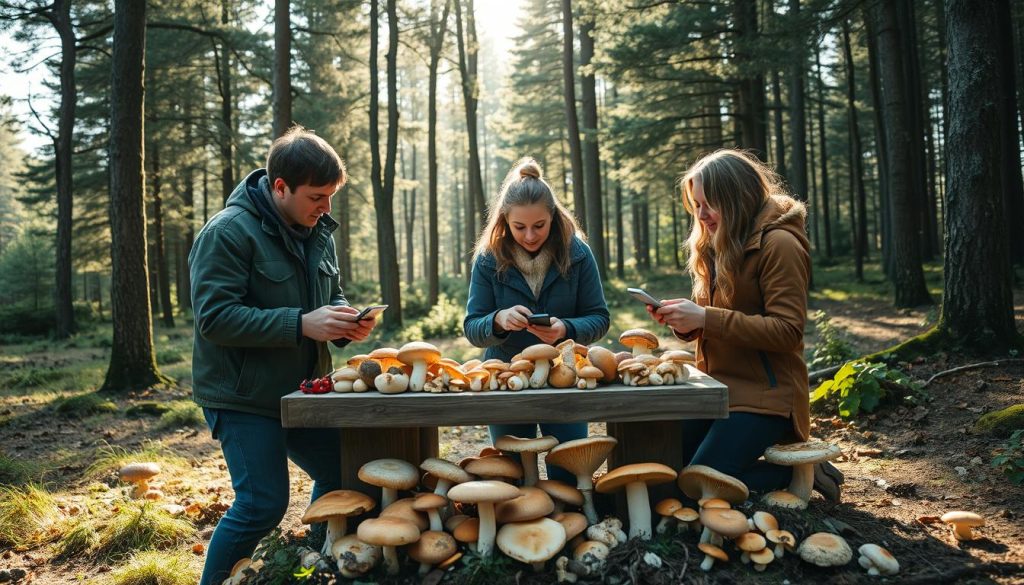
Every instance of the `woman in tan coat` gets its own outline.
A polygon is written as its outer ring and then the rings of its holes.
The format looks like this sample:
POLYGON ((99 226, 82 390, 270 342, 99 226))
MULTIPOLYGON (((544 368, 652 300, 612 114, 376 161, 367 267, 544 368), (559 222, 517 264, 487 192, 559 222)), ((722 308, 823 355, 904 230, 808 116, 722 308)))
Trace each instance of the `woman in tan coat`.
MULTIPOLYGON (((684 426, 684 461, 708 466, 743 480, 751 490, 761 492, 784 488, 791 480, 791 469, 757 460, 773 444, 807 440, 809 432, 808 382, 803 340, 810 269, 809 245, 804 228, 805 206, 782 192, 773 173, 753 156, 738 150, 721 150, 700 159, 681 179, 684 207, 696 218, 688 240, 688 267, 693 283, 693 300, 682 298, 664 300, 662 309, 647 308, 655 320, 672 328, 681 339, 697 341, 697 367, 729 387, 730 415, 728 419, 687 421, 684 426)), ((834 475, 816 474, 816 485, 831 499, 837 499, 842 476, 833 467, 834 475)))

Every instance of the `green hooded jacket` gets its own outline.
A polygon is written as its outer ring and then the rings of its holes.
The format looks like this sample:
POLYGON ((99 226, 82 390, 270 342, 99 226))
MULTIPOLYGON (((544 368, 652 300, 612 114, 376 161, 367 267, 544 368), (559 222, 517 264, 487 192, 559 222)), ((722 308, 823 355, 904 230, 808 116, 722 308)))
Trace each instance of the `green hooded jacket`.
POLYGON ((268 188, 264 168, 247 176, 229 196, 225 209, 216 214, 199 233, 189 256, 192 300, 195 326, 193 360, 193 398, 199 406, 235 410, 276 418, 280 416, 280 397, 297 389, 302 379, 326 375, 331 370, 331 357, 327 344, 301 336, 301 315, 325 305, 349 305, 342 292, 332 232, 339 226, 328 214, 321 217, 302 249, 303 242, 296 242, 274 218, 264 217, 252 199, 268 188))

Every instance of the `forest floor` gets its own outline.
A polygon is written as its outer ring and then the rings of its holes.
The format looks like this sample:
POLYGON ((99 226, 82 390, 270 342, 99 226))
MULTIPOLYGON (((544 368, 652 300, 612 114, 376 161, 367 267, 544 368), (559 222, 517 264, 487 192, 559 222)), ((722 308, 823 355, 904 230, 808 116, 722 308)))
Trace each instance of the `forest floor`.
MULTIPOLYGON (((170 548, 186 584, 197 577, 213 526, 232 500, 232 489, 219 447, 190 403, 191 328, 181 324, 176 329, 156 329, 157 354, 163 371, 177 380, 179 385, 118 398, 93 399, 109 358, 109 326, 78 335, 73 341, 24 340, 0 346, 0 575, 23 575, 19 584, 111 583, 129 560, 123 549, 103 545, 112 516, 125 509, 123 486, 115 478, 117 463, 130 459, 156 459, 165 469, 153 482, 165 493, 165 502, 184 506, 191 531, 170 548), (22 546, 11 548, 3 498, 23 498, 34 485, 61 511, 40 523, 39 534, 20 534, 22 546), (73 546, 74 526, 94 526, 87 545, 73 546)), ((974 369, 939 378, 926 387, 926 400, 914 405, 883 404, 875 413, 846 421, 830 416, 812 418, 812 435, 840 445, 843 454, 837 465, 846 475, 842 504, 830 506, 816 496, 805 513, 775 515, 799 538, 823 529, 844 535, 854 549, 868 541, 887 547, 901 563, 901 573, 888 582, 915 583, 1024 583, 1024 485, 1014 485, 990 463, 1007 438, 973 432, 974 421, 986 413, 1024 402, 1024 366, 1020 362, 974 369), (959 509, 976 512, 986 518, 976 540, 957 542, 937 516, 959 509)), ((695 536, 686 535, 652 544, 666 562, 660 571, 646 571, 636 545, 617 556, 620 566, 608 569, 639 583, 876 583, 854 561, 839 569, 819 569, 788 554, 760 574, 736 560, 705 573, 700 570, 695 536)), ((870 285, 853 285, 846 271, 822 268, 810 310, 825 310, 860 355, 875 352, 928 329, 937 316, 935 307, 894 311, 879 277, 870 285)), ((456 461, 488 445, 486 427, 442 428, 440 456, 456 461)), ((554 583, 554 573, 532 574, 522 565, 505 564, 499 574, 448 573, 443 582, 554 583)), ((937 354, 900 367, 919 383, 938 372, 987 359, 953 354, 937 354)), ((293 465, 291 506, 281 526, 286 535, 302 535, 300 518, 308 502, 312 482, 293 465)), ((614 316, 610 337, 631 326, 644 325, 642 310, 617 297, 608 299, 614 316)), ((434 340, 445 353, 462 361, 475 351, 463 340, 434 340)), ((1024 331, 1024 289, 1016 289, 1017 328, 1024 331)), ((673 281, 666 277, 647 282, 649 289, 668 288, 673 281)), ((808 347, 819 342, 809 319, 808 347)), ((934 293, 940 277, 934 270, 928 277, 934 293)), ((602 424, 592 424, 591 434, 603 434, 602 424)), ((661 338, 668 347, 681 345, 667 336, 661 338)), ((755 503, 743 512, 763 508, 755 503)))

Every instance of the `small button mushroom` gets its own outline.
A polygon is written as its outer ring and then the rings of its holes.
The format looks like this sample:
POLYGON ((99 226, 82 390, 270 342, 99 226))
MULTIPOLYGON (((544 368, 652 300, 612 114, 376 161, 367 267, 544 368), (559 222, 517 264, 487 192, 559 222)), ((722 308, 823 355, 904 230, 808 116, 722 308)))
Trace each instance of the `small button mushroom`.
POLYGON ((858 563, 867 570, 868 574, 873 576, 878 575, 896 575, 899 571, 899 563, 891 553, 886 549, 875 544, 868 543, 859 547, 858 551, 860 555, 858 559, 858 563))
POLYGON ((763 548, 763 549, 749 553, 749 557, 753 564, 755 571, 762 572, 766 569, 767 565, 771 563, 774 559, 774 555, 771 549, 767 548, 763 548))
MULTIPOLYGON (((443 532, 444 529, 440 515, 440 509, 446 506, 448 502, 447 498, 433 493, 422 493, 416 495, 411 509, 421 512, 426 512, 428 516, 430 524, 430 531, 443 532)), ((437 563, 448 556, 436 561, 437 563)))
POLYGON ((575 543, 571 542, 575 539, 582 543, 582 538, 576 539, 588 528, 586 519, 583 514, 575 512, 562 512, 552 515, 552 519, 560 523, 566 531, 566 540, 570 542, 570 546, 575 543))
POLYGON ((728 561, 728 555, 719 547, 709 543, 702 543, 704 542, 698 544, 698 548, 706 555, 701 564, 700 567, 703 571, 710 571, 715 561, 726 562, 728 561))
POLYGON ((429 458, 420 463, 420 469, 424 470, 437 479, 436 485, 434 489, 434 493, 442 496, 446 496, 448 491, 452 486, 472 479, 469 473, 457 465, 446 460, 435 458, 429 458))
POLYGON ((776 558, 783 558, 786 550, 793 551, 796 546, 796 541, 794 536, 790 531, 775 529, 765 532, 765 536, 769 543, 774 544, 774 554, 776 558))
POLYGON ((396 373, 388 372, 380 375, 375 378, 374 383, 375 388, 382 394, 395 394, 405 392, 409 387, 409 378, 403 373, 396 373))
POLYGON ((821 567, 841 566, 846 564, 852 559, 853 553, 846 541, 841 537, 831 533, 819 532, 807 537, 799 546, 798 553, 803 560, 821 567))
POLYGON ((971 528, 985 525, 984 518, 975 513, 967 511, 951 511, 946 513, 941 517, 941 521, 950 524, 952 528, 953 534, 956 540, 961 541, 974 539, 974 535, 971 528))
POLYGON ((420 537, 420 532, 416 525, 406 520, 395 517, 382 517, 374 519, 367 519, 360 524, 357 530, 359 540, 368 544, 382 547, 383 556, 388 575, 398 575, 400 567, 396 547, 417 541, 420 537))
POLYGON ((468 371, 466 375, 469 380, 469 385, 468 389, 471 391, 478 392, 484 390, 484 383, 488 380, 489 376, 488 371, 482 368, 475 368, 468 371))
POLYGON ((771 530, 775 530, 779 528, 778 520, 770 513, 763 511, 758 511, 754 513, 749 522, 750 528, 752 530, 756 530, 764 534, 771 530))
POLYGON ((705 509, 700 512, 700 519, 704 529, 700 541, 720 545, 722 538, 734 539, 740 536, 748 531, 747 519, 742 512, 730 509, 705 509))
POLYGON ((575 547, 573 551, 573 559, 582 565, 586 570, 586 576, 592 576, 600 574, 604 569, 607 559, 610 554, 610 548, 606 543, 598 541, 591 540, 585 541, 575 547))
POLYGON ((745 565, 750 559, 750 554, 765 549, 767 545, 766 539, 761 535, 755 532, 748 532, 736 538, 734 542, 738 549, 742 551, 741 560, 745 565))
POLYGON ((604 375, 602 370, 592 365, 585 365, 577 371, 578 378, 577 387, 581 389, 593 389, 597 387, 597 383, 604 375))
POLYGON ((559 356, 558 350, 553 346, 546 344, 536 344, 526 348, 521 355, 522 359, 529 360, 534 363, 534 369, 533 373, 530 377, 530 387, 534 389, 544 387, 547 383, 548 377, 551 367, 551 361, 559 356))
POLYGON ((338 569, 342 576, 349 579, 354 579, 367 573, 379 563, 382 555, 381 547, 365 543, 359 540, 357 534, 348 534, 335 541, 332 546, 331 554, 337 563, 338 569))
POLYGON ((624 331, 619 338, 619 342, 631 349, 633 356, 647 355, 651 355, 652 350, 656 349, 659 345, 658 338, 651 332, 640 328, 624 331))
POLYGON ((141 499, 149 488, 148 481, 153 477, 160 473, 160 468, 158 464, 149 462, 142 463, 133 463, 123 466, 119 471, 119 478, 123 481, 129 482, 135 485, 131 493, 131 497, 135 499, 141 499))
POLYGON ((584 501, 582 492, 576 488, 558 480, 546 479, 537 481, 535 486, 545 491, 553 500, 555 504, 554 513, 562 512, 566 504, 572 506, 579 507, 583 505, 584 501))
POLYGON ((673 513, 673 517, 677 522, 677 533, 685 532, 692 529, 695 532, 699 532, 701 527, 699 521, 699 513, 694 509, 687 507, 683 507, 673 513))
POLYGON ((419 574, 421 578, 427 574, 432 566, 443 562, 457 552, 457 545, 453 537, 446 532, 430 530, 421 534, 419 540, 408 547, 407 552, 410 558, 420 563, 419 574))
POLYGON ((655 511, 661 518, 655 529, 655 533, 660 535, 666 533, 670 528, 675 520, 674 513, 683 507, 682 503, 677 498, 667 498, 660 501, 655 507, 655 511))

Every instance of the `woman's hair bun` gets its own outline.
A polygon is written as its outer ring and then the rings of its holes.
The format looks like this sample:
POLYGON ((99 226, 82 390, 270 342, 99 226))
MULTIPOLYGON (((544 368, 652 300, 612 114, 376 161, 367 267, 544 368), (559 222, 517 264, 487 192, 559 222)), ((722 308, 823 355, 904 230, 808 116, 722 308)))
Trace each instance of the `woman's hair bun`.
POLYGON ((526 159, 520 163, 518 168, 519 176, 524 179, 529 178, 540 179, 542 174, 540 166, 534 159, 526 159))

